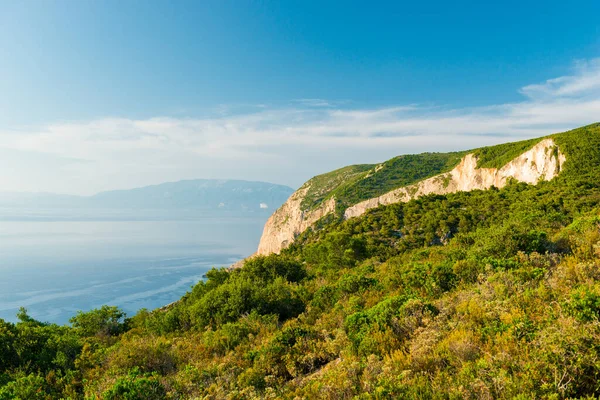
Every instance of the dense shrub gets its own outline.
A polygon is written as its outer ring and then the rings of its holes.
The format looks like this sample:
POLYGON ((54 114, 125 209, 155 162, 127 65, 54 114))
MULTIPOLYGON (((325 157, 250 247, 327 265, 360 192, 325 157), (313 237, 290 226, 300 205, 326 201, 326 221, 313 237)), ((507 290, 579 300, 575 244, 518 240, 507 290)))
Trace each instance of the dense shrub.
POLYGON ((125 320, 125 313, 116 307, 104 305, 99 309, 95 309, 88 312, 79 311, 76 316, 71 318, 70 322, 75 329, 83 336, 114 336, 126 331, 125 320))
POLYGON ((8 382, 7 384, 0 388, 0 400, 44 400, 54 398, 52 391, 43 376, 32 374, 27 375, 19 374, 16 379, 8 382))
POLYGON ((166 398, 166 391, 162 385, 158 380, 156 375, 145 375, 134 369, 126 376, 118 379, 112 387, 104 392, 102 396, 103 400, 161 400, 166 398))

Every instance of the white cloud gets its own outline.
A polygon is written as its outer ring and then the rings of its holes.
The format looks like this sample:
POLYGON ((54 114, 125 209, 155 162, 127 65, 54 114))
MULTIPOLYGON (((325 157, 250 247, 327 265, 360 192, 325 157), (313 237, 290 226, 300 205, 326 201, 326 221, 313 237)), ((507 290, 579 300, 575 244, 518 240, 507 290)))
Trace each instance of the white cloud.
POLYGON ((211 118, 183 118, 161 117, 140 120, 120 118, 101 118, 93 121, 56 123, 34 129, 0 130, 0 151, 19 153, 18 164, 13 156, 0 159, 0 169, 11 171, 11 176, 0 177, 0 186, 5 190, 29 190, 86 193, 115 188, 125 188, 171 180, 195 178, 235 178, 273 181, 297 186, 312 175, 351 163, 377 162, 396 155, 414 152, 456 150, 550 134, 594 122, 600 119, 600 59, 576 63, 572 74, 522 88, 523 101, 492 106, 454 109, 443 107, 426 107, 412 104, 370 109, 342 108, 342 103, 316 99, 295 100, 292 107, 246 107, 246 111, 233 114, 224 107, 211 118))
POLYGON ((521 89, 521 93, 532 99, 545 99, 549 98, 551 100, 558 97, 563 98, 579 98, 587 96, 597 97, 600 90, 600 59, 595 59, 588 61, 581 61, 576 63, 575 68, 575 74, 571 76, 567 76, 551 79, 541 84, 537 84, 529 85, 521 89))
POLYGON ((328 100, 322 99, 298 99, 293 102, 298 103, 308 107, 333 107, 340 104, 340 102, 336 102, 328 100))

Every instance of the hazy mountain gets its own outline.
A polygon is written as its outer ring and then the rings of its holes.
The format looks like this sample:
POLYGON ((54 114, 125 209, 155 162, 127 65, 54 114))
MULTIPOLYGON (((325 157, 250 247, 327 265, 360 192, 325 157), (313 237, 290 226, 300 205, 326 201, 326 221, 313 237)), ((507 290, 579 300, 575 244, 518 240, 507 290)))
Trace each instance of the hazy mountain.
POLYGON ((286 186, 263 182, 259 182, 235 180, 211 180, 199 179, 171 182, 126 190, 119 190, 102 192, 92 196, 78 196, 41 193, 0 193, 0 207, 43 208, 91 208, 114 209, 188 209, 213 211, 270 212, 276 209, 293 193, 293 189, 286 186))

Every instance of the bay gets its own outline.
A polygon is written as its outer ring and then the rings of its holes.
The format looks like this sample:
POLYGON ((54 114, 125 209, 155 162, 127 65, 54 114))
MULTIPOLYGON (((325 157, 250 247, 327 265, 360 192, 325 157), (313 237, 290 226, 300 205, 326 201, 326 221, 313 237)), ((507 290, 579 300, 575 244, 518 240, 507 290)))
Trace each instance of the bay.
POLYGON ((176 301, 212 267, 226 266, 254 252, 257 247, 267 214, 229 215, 211 215, 193 210, 77 210, 10 209, 0 209, 0 318, 14 322, 20 306, 27 308, 29 315, 39 320, 63 324, 79 310, 89 310, 105 304, 119 306, 131 316, 141 308, 153 309, 176 301))

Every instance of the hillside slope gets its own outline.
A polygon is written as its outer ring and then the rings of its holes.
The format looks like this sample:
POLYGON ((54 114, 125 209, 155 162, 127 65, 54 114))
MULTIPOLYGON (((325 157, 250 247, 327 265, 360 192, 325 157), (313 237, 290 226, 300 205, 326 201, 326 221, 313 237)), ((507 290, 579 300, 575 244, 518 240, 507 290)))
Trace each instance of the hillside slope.
MULTIPOLYGON (((549 180, 542 179, 535 185, 509 178, 504 187, 428 195, 371 209, 357 217, 345 219, 332 214, 301 234, 279 254, 252 257, 236 270, 213 269, 176 304, 154 311, 142 310, 129 319, 114 306, 77 314, 66 327, 35 321, 22 309, 17 325, 0 321, 0 398, 173 399, 590 399, 600 398, 600 123, 549 137, 565 158, 559 174, 549 180)), ((477 151, 480 168, 501 168, 543 141, 507 145, 477 151)))
POLYGON ((293 194, 287 202, 270 217, 265 226, 256 254, 265 255, 279 252, 291 244, 297 236, 312 226, 320 219, 329 214, 341 214, 345 219, 359 216, 368 210, 382 205, 404 202, 429 194, 442 194, 479 189, 502 188, 511 180, 535 184, 542 180, 550 180, 559 174, 566 159, 553 138, 549 137, 454 153, 429 153, 401 156, 375 166, 369 165, 351 166, 312 178, 293 194))

